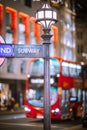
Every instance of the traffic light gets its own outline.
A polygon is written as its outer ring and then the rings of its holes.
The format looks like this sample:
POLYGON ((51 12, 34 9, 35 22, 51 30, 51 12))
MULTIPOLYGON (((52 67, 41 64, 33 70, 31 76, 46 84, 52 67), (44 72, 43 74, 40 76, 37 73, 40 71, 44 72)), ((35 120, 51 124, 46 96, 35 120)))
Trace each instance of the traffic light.
POLYGON ((25 5, 29 7, 32 7, 32 0, 25 0, 25 5))

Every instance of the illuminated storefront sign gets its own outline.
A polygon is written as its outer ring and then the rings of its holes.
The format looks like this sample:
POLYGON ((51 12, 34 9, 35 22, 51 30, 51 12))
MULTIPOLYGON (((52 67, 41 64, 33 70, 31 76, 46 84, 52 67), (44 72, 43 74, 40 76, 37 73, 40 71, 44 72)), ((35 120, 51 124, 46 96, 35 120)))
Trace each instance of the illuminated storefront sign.
POLYGON ((3 34, 3 6, 4 5, 0 4, 0 34, 3 34))
POLYGON ((53 36, 53 42, 56 49, 58 42, 58 28, 56 26, 52 26, 53 36))

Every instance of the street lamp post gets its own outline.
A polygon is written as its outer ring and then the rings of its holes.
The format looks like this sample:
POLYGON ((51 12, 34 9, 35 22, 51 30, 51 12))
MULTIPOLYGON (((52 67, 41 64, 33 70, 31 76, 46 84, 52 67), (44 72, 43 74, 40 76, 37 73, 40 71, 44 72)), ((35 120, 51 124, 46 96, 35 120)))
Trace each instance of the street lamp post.
POLYGON ((50 110, 50 61, 49 50, 50 40, 52 36, 50 33, 51 27, 51 25, 57 22, 57 15, 56 11, 54 11, 46 2, 41 9, 37 10, 36 15, 36 21, 37 23, 42 25, 43 26, 43 30, 44 34, 41 36, 43 40, 44 54, 44 130, 49 130, 51 129, 51 125, 50 110))

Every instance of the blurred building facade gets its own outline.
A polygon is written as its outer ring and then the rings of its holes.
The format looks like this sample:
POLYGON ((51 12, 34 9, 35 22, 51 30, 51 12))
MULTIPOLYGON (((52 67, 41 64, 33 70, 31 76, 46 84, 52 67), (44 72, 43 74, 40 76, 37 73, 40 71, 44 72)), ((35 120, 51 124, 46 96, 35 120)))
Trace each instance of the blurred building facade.
MULTIPOLYGON (((35 17, 36 11, 37 9, 42 7, 44 0, 34 0, 30 1, 26 0, 9 0, 9 2, 6 0, 1 0, 0 3, 0 35, 2 35, 5 39, 6 43, 17 44, 41 44, 41 39, 40 37, 42 32, 41 31, 41 27, 35 23, 35 17)), ((55 0, 49 0, 49 2, 53 8, 55 8, 58 14, 58 16, 59 22, 54 26, 52 26, 52 30, 51 32, 53 35, 52 39, 52 43, 50 47, 50 54, 51 56, 55 56, 55 55, 63 58, 67 60, 80 61, 82 60, 82 55, 79 54, 79 45, 83 45, 83 41, 85 45, 87 40, 87 39, 85 31, 87 32, 87 25, 85 24, 75 23, 75 18, 76 16, 74 4, 73 2, 71 5, 70 0, 63 0, 57 1, 55 4, 55 0), (80 33, 81 32, 83 36, 81 40, 80 33)), ((25 82, 27 74, 29 58, 7 58, 3 64, 0 68, 0 89, 3 96, 0 99, 3 102, 4 99, 14 97, 17 103, 18 102, 21 107, 24 103, 24 98, 25 82)), ((84 46, 84 51, 82 50, 83 53, 87 50, 84 46)))
POLYGON ((77 60, 80 62, 84 62, 82 63, 87 64, 87 34, 86 36, 87 32, 87 17, 83 22, 83 19, 78 19, 76 23, 76 29, 77 27, 76 32, 76 41, 77 45, 76 43, 76 50, 77 54, 76 57, 77 55, 77 60))

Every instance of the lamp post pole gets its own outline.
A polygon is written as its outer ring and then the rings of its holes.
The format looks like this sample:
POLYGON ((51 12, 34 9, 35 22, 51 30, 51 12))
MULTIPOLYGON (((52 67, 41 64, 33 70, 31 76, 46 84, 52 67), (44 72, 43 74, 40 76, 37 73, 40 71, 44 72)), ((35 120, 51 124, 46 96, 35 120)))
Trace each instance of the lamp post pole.
POLYGON ((50 29, 43 29, 44 33, 42 36, 44 48, 44 55, 45 53, 44 62, 44 130, 50 130, 51 128, 51 124, 50 109, 50 59, 49 52, 50 38, 53 36, 51 35, 50 34, 50 29))
POLYGON ((44 54, 44 130, 50 130, 51 128, 51 121, 50 106, 50 61, 49 50, 50 40, 52 36, 51 34, 50 36, 51 25, 56 23, 57 21, 57 15, 56 11, 54 11, 46 2, 41 9, 37 10, 36 17, 36 23, 37 23, 43 26, 43 30, 44 34, 41 36, 43 40, 44 54))

